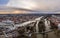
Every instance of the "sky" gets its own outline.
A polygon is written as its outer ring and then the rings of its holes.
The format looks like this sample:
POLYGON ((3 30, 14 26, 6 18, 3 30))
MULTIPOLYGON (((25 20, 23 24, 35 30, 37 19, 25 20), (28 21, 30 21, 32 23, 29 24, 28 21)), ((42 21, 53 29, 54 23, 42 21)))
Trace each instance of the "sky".
MULTIPOLYGON (((4 5, 12 7, 22 8, 35 10, 40 11, 39 13, 42 13, 40 12, 45 13, 60 13, 60 0, 0 0, 0 5, 4 5)), ((36 12, 35 11, 35 13, 36 13, 36 12)))
POLYGON ((0 5, 6 5, 9 1, 10 0, 0 0, 0 5))

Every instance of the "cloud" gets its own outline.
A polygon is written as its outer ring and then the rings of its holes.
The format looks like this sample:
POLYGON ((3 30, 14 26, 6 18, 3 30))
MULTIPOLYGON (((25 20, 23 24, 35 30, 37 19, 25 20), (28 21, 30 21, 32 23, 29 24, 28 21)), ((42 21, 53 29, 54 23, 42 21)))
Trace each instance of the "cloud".
POLYGON ((60 0, 10 0, 10 2, 6 5, 9 6, 16 7, 23 8, 36 10, 46 12, 55 12, 56 10, 56 12, 60 11, 60 0))
POLYGON ((40 11, 56 11, 56 10, 60 10, 60 4, 59 3, 60 3, 60 0, 37 0, 35 1, 37 5, 36 5, 37 7, 35 7, 36 10, 40 10, 40 11), (37 2, 36 1, 37 1, 37 2))

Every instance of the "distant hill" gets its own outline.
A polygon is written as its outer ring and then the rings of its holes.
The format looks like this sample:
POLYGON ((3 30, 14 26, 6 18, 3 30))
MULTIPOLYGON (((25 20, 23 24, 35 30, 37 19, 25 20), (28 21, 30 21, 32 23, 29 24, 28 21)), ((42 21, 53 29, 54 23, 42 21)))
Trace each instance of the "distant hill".
POLYGON ((0 17, 5 16, 9 16, 7 17, 12 16, 48 16, 55 15, 59 15, 60 17, 60 14, 0 14, 0 17))

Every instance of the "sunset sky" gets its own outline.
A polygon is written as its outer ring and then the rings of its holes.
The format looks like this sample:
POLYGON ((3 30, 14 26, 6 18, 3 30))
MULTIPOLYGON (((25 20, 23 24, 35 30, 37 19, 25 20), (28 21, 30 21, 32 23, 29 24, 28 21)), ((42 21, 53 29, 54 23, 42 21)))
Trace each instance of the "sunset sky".
MULTIPOLYGON (((60 0, 0 0, 0 6, 4 6, 13 7, 22 8, 35 10, 39 11, 41 11, 37 13, 41 13, 60 13, 60 0)), ((38 12, 34 12, 36 13, 38 12)), ((28 12, 27 11, 27 13, 28 13, 28 12)), ((30 13, 31 13, 31 12, 30 11, 30 13)))

